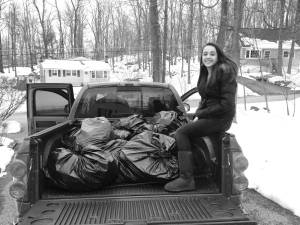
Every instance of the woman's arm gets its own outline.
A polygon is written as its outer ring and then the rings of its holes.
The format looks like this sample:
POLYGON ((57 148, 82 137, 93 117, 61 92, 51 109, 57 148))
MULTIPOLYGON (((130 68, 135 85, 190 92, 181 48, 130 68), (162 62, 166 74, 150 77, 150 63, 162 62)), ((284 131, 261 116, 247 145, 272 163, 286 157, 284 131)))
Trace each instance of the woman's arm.
POLYGON ((220 92, 219 101, 216 101, 216 103, 211 105, 207 105, 206 107, 202 108, 198 108, 195 114, 198 118, 203 118, 215 116, 220 116, 229 112, 231 112, 235 110, 235 97, 237 88, 237 84, 235 74, 233 71, 224 72, 224 69, 221 75, 220 73, 220 92))

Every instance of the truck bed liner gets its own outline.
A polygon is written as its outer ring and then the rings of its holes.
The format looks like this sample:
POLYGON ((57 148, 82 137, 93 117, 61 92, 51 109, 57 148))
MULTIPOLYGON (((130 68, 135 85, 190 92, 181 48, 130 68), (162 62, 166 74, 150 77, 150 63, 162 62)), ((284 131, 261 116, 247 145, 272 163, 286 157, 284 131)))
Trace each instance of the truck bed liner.
POLYGON ((25 215, 21 224, 32 225, 42 224, 53 225, 118 225, 131 225, 162 224, 254 224, 247 219, 238 206, 233 203, 222 195, 202 195, 187 193, 182 194, 172 195, 141 196, 119 197, 106 197, 94 199, 85 199, 41 200, 35 204, 29 214, 25 215))
MULTIPOLYGON (((155 195, 159 194, 160 195, 168 195, 168 192, 164 191, 163 187, 164 183, 151 182, 153 183, 126 184, 114 185, 102 189, 97 191, 88 192, 76 193, 55 188, 48 188, 43 191, 42 199, 73 198, 91 198, 99 196, 107 196, 111 197, 126 196, 130 196, 135 195, 133 196, 155 195)), ((215 183, 211 178, 204 178, 198 177, 200 178, 196 178, 196 182, 197 190, 190 193, 206 194, 219 193, 219 189, 215 183)))

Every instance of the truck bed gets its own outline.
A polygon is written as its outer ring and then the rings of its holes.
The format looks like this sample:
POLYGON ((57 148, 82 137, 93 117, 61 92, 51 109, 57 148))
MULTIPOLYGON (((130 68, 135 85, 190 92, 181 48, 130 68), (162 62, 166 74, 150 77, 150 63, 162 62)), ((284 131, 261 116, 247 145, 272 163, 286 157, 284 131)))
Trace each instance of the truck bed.
POLYGON ((239 207, 219 193, 219 190, 213 181, 209 182, 206 178, 197 178, 196 182, 197 186, 197 190, 189 192, 184 192, 176 194, 165 192, 162 183, 146 183, 134 184, 114 185, 102 190, 85 193, 72 193, 48 187, 44 191, 42 199, 35 204, 28 214, 25 215, 21 224, 76 225, 135 225, 158 224, 254 224, 247 219, 239 207))

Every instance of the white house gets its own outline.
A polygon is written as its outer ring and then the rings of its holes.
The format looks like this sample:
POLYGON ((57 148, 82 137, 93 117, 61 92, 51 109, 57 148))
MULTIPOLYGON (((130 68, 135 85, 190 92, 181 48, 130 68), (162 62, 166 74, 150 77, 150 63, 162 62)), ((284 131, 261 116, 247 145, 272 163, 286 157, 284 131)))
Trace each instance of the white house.
MULTIPOLYGON (((262 66, 271 72, 273 68, 277 66, 278 50, 278 41, 276 42, 266 40, 258 39, 254 39, 247 37, 242 37, 241 58, 241 64, 261 65, 262 66)), ((291 40, 287 40, 282 42, 282 58, 283 66, 287 66, 289 61, 291 48, 291 40)), ((300 64, 300 46, 295 43, 294 48, 294 55, 292 67, 299 68, 300 64)))
POLYGON ((111 70, 111 68, 109 64, 102 61, 95 61, 85 58, 82 57, 69 60, 57 60, 47 59, 40 64, 41 82, 52 83, 71 83, 76 86, 89 83, 93 83, 109 81, 111 70))

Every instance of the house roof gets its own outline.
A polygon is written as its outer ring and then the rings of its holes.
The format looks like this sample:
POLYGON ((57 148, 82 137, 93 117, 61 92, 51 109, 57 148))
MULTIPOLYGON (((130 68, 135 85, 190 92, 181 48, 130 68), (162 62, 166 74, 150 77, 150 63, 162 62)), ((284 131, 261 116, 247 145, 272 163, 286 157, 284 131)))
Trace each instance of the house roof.
POLYGON ((69 60, 78 61, 90 61, 91 59, 90 58, 82 57, 75 57, 77 58, 73 58, 69 60))
MULTIPOLYGON (((241 37, 242 43, 243 43, 243 47, 248 47, 258 49, 278 49, 278 41, 271 41, 259 39, 255 38, 257 39, 246 37, 241 37)), ((282 49, 290 50, 292 41, 291 40, 287 40, 282 42, 282 49)), ((295 45, 294 49, 300 49, 300 47, 296 42, 295 45)))
POLYGON ((292 27, 283 27, 285 28, 281 28, 281 34, 279 28, 240 28, 240 33, 241 35, 246 37, 259 39, 274 42, 278 41, 280 36, 281 41, 282 40, 287 41, 291 40, 296 37, 296 42, 299 46, 300 45, 300 41, 299 39, 300 35, 300 31, 297 31, 296 34, 293 32, 292 27))
POLYGON ((110 71, 111 69, 110 65, 109 64, 102 61, 84 60, 86 61, 76 60, 57 60, 47 59, 41 63, 41 65, 45 70, 45 68, 50 69, 56 69, 75 70, 95 70, 110 71))

